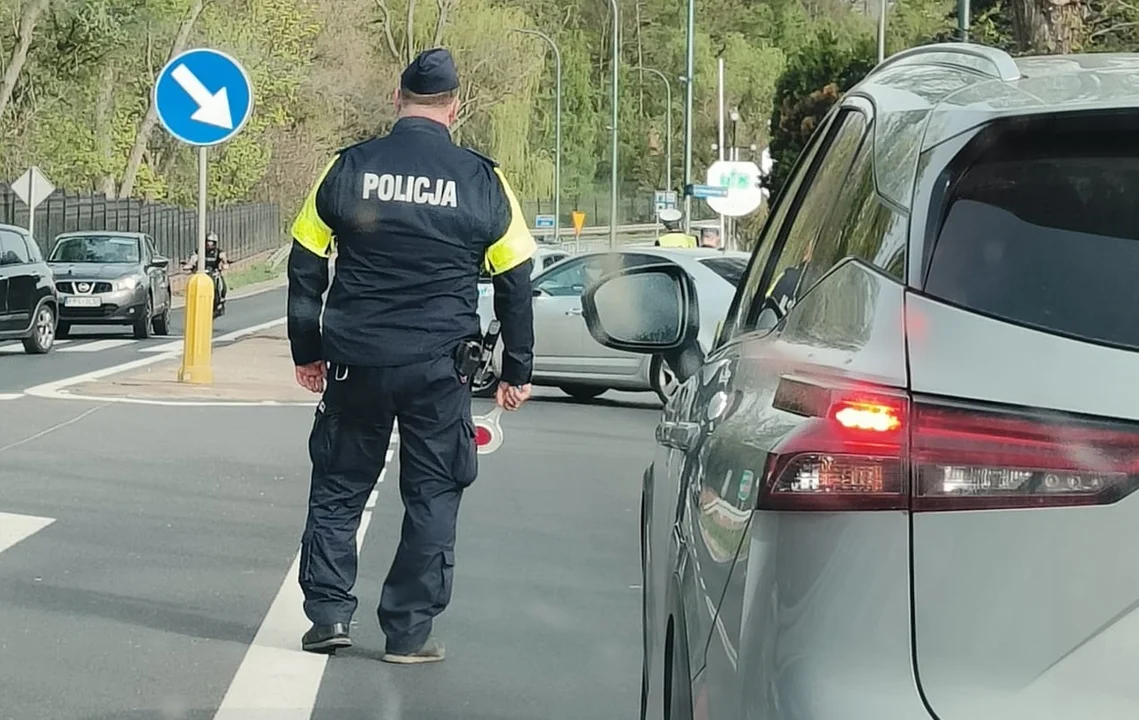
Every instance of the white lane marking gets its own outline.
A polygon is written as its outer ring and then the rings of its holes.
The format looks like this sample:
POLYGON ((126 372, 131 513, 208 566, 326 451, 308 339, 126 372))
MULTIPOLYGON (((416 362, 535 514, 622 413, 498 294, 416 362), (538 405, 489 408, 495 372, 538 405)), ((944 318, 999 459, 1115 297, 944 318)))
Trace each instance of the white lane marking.
POLYGON ((97 352, 136 343, 138 340, 130 339, 104 339, 95 341, 83 343, 60 349, 59 352, 97 352))
MULTIPOLYGON (((299 551, 215 715, 215 720, 247 720, 252 717, 270 717, 274 720, 310 720, 329 656, 306 653, 299 649, 299 637, 310 625, 303 612, 303 595, 298 583, 300 556, 299 551)), ((358 553, 362 548, 373 513, 365 509, 356 538, 358 553)))
POLYGON ((99 405, 88 409, 77 416, 71 419, 58 423, 25 438, 0 447, 0 452, 6 451, 43 437, 50 433, 78 422, 103 407, 103 405, 99 405))
POLYGON ((22 393, 0 393, 0 401, 9 400, 14 400, 24 396, 22 393))
MULTIPOLYGON (((303 594, 297 581, 301 556, 298 552, 282 584, 215 715, 215 720, 248 720, 252 713, 265 713, 260 716, 276 720, 309 720, 312 714, 328 657, 301 651, 299 645, 300 636, 310 625, 303 612, 303 594)), ((364 511, 357 534, 357 548, 361 547, 373 514, 364 511)))
POLYGON ((10 548, 21 541, 52 524, 56 519, 0 512, 0 553, 10 548))
POLYGON ((179 340, 171 342, 154 345, 149 345, 139 348, 139 352, 148 353, 155 353, 182 352, 184 340, 179 340))
MULTIPOLYGON (((316 402, 288 402, 266 401, 245 402, 233 401, 184 401, 88 396, 66 392, 66 388, 86 382, 138 368, 177 358, 181 352, 180 348, 175 351, 154 354, 135 360, 31 387, 23 391, 28 395, 52 399, 73 400, 83 400, 102 403, 119 403, 152 405, 197 407, 297 406, 310 407, 316 402)), ((287 318, 282 317, 277 319, 231 332, 214 338, 213 343, 227 342, 287 323, 287 318)))

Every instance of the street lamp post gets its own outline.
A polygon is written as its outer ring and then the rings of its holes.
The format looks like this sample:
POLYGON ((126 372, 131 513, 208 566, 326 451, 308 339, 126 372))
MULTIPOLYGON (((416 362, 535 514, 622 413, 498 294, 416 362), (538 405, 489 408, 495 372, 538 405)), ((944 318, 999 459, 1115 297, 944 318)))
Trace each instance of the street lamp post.
POLYGON ((684 205, 684 230, 687 234, 691 228, 691 197, 686 190, 692 183, 693 98, 694 72, 694 38, 695 0, 688 0, 687 11, 686 70, 684 78, 686 95, 685 100, 685 130, 684 175, 685 192, 684 205))
POLYGON ((667 76, 659 70, 652 68, 642 66, 638 66, 636 69, 654 74, 664 82, 666 90, 666 187, 668 191, 674 190, 672 182, 672 103, 671 84, 667 76))
POLYGON ((618 133, 619 75, 619 12, 617 0, 610 0, 612 12, 612 95, 611 102, 612 106, 611 171, 611 187, 609 233, 609 246, 613 249, 616 245, 616 232, 618 197, 618 145, 619 137, 618 133))
POLYGON ((553 39, 542 31, 518 28, 513 31, 538 37, 545 41, 552 49, 555 60, 555 150, 554 205, 555 224, 554 237, 560 242, 561 238, 560 233, 561 209, 560 205, 561 193, 562 124, 562 63, 559 48, 553 39))

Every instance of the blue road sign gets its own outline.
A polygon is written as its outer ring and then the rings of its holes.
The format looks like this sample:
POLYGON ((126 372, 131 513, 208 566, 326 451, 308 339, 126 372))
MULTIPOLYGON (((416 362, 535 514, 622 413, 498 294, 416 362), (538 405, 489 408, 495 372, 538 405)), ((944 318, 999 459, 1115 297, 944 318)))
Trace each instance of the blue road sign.
POLYGON ((540 229, 549 228, 555 228, 555 219, 554 215, 537 215, 535 221, 535 227, 540 229))
POLYGON ((691 185, 691 195, 697 198, 720 197, 727 197, 728 193, 728 188, 708 185, 691 185))
POLYGON ((252 86, 247 72, 234 58, 217 50, 201 48, 187 51, 172 59, 160 72, 154 87, 154 101, 158 117, 164 128, 176 139, 193 146, 210 146, 229 140, 239 132, 249 117, 253 106, 252 86))

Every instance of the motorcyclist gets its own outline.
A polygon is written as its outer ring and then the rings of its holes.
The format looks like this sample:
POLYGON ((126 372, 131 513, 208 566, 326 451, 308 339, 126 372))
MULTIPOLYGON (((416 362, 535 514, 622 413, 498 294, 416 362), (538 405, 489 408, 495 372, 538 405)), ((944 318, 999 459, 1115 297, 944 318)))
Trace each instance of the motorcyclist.
MULTIPOLYGON (((226 253, 220 247, 217 234, 213 231, 207 234, 205 246, 205 271, 210 274, 214 280, 215 288, 215 298, 218 305, 224 304, 227 292, 227 287, 224 277, 224 271, 228 269, 229 263, 226 253)), ((196 251, 182 268, 191 272, 197 267, 198 257, 196 251)))

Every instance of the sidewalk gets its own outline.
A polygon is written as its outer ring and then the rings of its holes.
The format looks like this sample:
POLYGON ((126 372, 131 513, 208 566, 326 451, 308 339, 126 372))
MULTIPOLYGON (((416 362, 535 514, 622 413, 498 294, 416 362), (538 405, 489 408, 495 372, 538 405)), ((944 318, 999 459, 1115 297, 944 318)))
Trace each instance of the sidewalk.
POLYGON ((177 379, 181 356, 117 374, 80 383, 66 389, 66 393, 91 398, 150 400, 173 404, 207 401, 221 401, 241 403, 290 404, 314 405, 319 398, 296 385, 285 325, 281 324, 215 349, 212 354, 214 382, 209 385, 179 383, 177 379))

